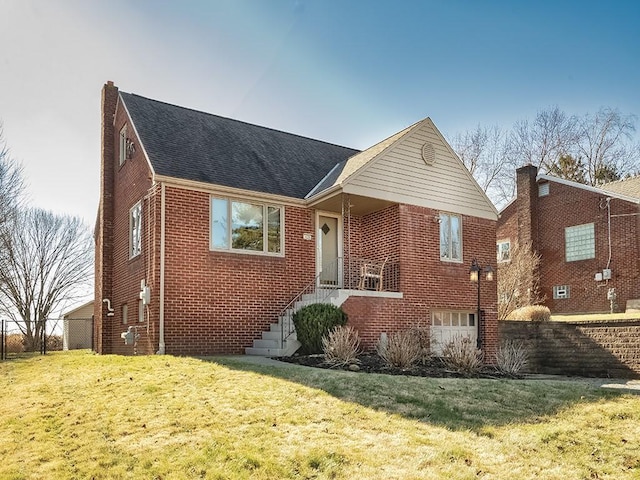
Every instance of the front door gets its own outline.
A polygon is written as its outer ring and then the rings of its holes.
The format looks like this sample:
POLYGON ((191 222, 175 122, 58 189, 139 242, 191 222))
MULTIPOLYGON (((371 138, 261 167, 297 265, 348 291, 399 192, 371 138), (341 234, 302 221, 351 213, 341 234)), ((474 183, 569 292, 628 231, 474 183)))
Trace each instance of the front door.
POLYGON ((340 241, 341 232, 339 215, 322 214, 318 214, 317 219, 317 271, 319 275, 319 280, 320 286, 340 286, 340 272, 341 268, 340 259, 341 254, 340 241))

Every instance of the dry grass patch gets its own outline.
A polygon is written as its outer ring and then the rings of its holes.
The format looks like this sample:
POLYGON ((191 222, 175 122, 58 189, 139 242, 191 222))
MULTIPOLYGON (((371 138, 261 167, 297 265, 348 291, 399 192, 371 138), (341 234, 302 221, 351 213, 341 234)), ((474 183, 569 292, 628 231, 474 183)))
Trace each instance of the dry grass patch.
POLYGON ((637 478, 640 473, 640 432, 631 426, 640 422, 640 398, 601 391, 588 382, 497 381, 403 377, 314 369, 290 365, 279 367, 250 365, 232 357, 203 360, 162 356, 140 357, 99 356, 77 352, 67 352, 0 363, 0 388, 3 393, 0 411, 0 478, 7 479, 112 479, 133 478, 156 479, 289 479, 312 478, 316 479, 557 478, 637 478))

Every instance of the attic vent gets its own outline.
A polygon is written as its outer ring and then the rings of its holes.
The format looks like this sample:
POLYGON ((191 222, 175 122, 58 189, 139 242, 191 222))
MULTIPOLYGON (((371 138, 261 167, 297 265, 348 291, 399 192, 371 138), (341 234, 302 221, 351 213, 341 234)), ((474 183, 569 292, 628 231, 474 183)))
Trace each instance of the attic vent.
POLYGON ((427 141, 422 147, 421 153, 423 159, 428 166, 434 165, 435 161, 435 150, 433 144, 427 141))

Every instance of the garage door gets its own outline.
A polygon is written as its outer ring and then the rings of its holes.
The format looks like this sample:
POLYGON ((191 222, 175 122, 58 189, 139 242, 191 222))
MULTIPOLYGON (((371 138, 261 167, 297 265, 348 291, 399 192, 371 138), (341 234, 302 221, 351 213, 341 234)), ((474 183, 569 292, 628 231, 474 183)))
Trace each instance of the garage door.
POLYGON ((431 349, 433 354, 437 356, 441 356, 443 346, 450 342, 457 337, 468 337, 474 344, 477 340, 476 314, 472 312, 441 311, 439 312, 433 312, 432 318, 431 335, 431 349))

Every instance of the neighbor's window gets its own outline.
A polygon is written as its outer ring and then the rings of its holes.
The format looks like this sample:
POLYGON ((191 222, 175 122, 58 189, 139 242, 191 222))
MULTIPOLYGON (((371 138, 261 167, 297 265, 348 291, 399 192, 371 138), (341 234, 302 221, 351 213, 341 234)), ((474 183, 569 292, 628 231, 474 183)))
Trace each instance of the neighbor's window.
POLYGON ((122 307, 122 322, 123 324, 127 324, 128 322, 128 306, 127 304, 123 304, 122 307))
POLYGON ((587 224, 570 227, 565 228, 565 257, 567 262, 595 258, 595 244, 594 223, 587 224))
POLYGON ((142 202, 140 201, 130 209, 129 218, 129 254, 130 258, 135 257, 141 253, 141 245, 142 247, 141 237, 142 227, 141 229, 142 217, 142 202))
POLYGON ((510 240, 502 240, 497 243, 497 262, 505 262, 510 261, 510 240))
POLYGON ((125 124, 120 131, 119 138, 119 166, 123 165, 126 159, 127 139, 127 128, 125 124))
POLYGON ((566 299, 570 298, 570 287, 566 285, 562 285, 564 286, 554 286, 553 289, 553 298, 556 299, 566 299))
POLYGON ((440 258, 444 261, 462 262, 462 249, 461 220, 460 216, 449 214, 439 213, 440 225, 440 258))
POLYGON ((549 182, 545 182, 538 185, 538 196, 541 197, 549 195, 549 182))
POLYGON ((284 208, 280 206, 269 205, 256 202, 248 202, 219 198, 211 198, 211 248, 217 250, 228 250, 281 255, 283 250, 283 223, 284 208))

